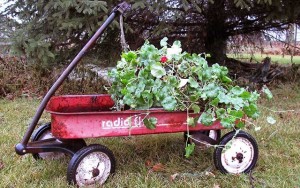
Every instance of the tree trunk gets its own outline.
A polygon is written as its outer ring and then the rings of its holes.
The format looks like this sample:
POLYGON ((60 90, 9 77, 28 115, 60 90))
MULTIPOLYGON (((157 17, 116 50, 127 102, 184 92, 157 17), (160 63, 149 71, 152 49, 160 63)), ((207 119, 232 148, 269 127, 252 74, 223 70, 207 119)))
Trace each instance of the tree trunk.
POLYGON ((207 34, 205 42, 205 46, 207 51, 211 56, 211 60, 210 58, 211 63, 218 63, 222 65, 224 65, 226 57, 226 42, 228 38, 226 31, 225 20, 226 22, 225 4, 224 6, 225 2, 224 0, 220 0, 218 1, 214 1, 214 3, 209 3, 209 5, 206 16, 207 22, 206 34, 207 34))

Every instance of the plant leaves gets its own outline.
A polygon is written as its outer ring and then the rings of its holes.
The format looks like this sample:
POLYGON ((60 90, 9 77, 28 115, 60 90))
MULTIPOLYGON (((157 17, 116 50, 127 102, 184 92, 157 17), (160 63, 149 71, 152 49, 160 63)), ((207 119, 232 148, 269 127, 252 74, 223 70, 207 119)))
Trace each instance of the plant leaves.
POLYGON ((260 94, 256 92, 258 91, 254 91, 253 93, 252 91, 250 98, 249 97, 248 101, 253 103, 257 101, 260 95, 258 95, 260 94))
POLYGON ((210 105, 217 107, 219 103, 219 99, 217 98, 213 99, 210 103, 210 105))
POLYGON ((245 123, 243 121, 239 121, 235 126, 240 129, 244 128, 245 127, 245 123))
POLYGON ((177 40, 175 41, 174 42, 172 46, 173 47, 179 47, 180 49, 181 45, 181 42, 177 40))
POLYGON ((122 58, 124 58, 127 62, 131 62, 131 61, 136 59, 137 57, 137 56, 136 52, 132 51, 128 51, 130 52, 124 53, 122 54, 122 58))
POLYGON ((159 78, 160 78, 165 75, 166 75, 166 71, 165 70, 162 66, 161 63, 157 62, 151 66, 151 73, 154 77, 159 78))
POLYGON ((154 82, 154 84, 152 88, 152 92, 155 94, 158 93, 160 88, 162 84, 162 81, 160 79, 156 79, 154 82))
POLYGON ((259 116, 259 112, 257 106, 254 104, 252 103, 248 106, 244 107, 244 111, 247 116, 251 118, 255 118, 254 119, 258 117, 259 116))
POLYGON ((230 92, 235 95, 238 96, 242 94, 245 90, 245 89, 238 86, 234 86, 236 87, 231 88, 230 92))
POLYGON ((188 126, 193 126, 193 128, 196 124, 195 118, 191 117, 189 117, 188 116, 187 121, 188 126))
POLYGON ((185 148, 185 157, 188 158, 190 157, 193 152, 195 148, 195 143, 191 143, 193 144, 187 144, 187 146, 185 148))
POLYGON ((217 118, 220 119, 224 118, 225 116, 226 110, 223 108, 218 108, 216 111, 217 118))
POLYGON ((134 96, 131 94, 130 93, 126 94, 123 98, 124 105, 125 104, 126 104, 130 106, 130 107, 134 109, 136 106, 136 102, 134 96))
POLYGON ((241 98, 246 100, 250 98, 251 97, 251 93, 247 91, 244 91, 240 96, 241 98))
POLYGON ((189 98, 190 101, 193 102, 198 102, 200 98, 201 93, 199 91, 195 93, 190 95, 189 98))
POLYGON ((208 126, 212 125, 212 124, 214 120, 214 118, 211 113, 203 112, 200 116, 199 121, 204 125, 208 126))
POLYGON ((272 93, 266 85, 264 85, 262 89, 262 90, 266 95, 268 99, 272 99, 273 98, 273 94, 272 93))
POLYGON ((203 94, 204 92, 208 98, 213 98, 217 97, 218 94, 220 90, 220 87, 215 84, 217 83, 209 83, 208 85, 204 86, 203 90, 203 94))
POLYGON ((244 102, 242 98, 238 97, 232 97, 230 101, 234 106, 235 111, 236 110, 240 110, 244 105, 244 102))
POLYGON ((240 110, 236 111, 238 110, 232 110, 231 112, 230 110, 230 115, 239 119, 243 117, 244 116, 244 112, 240 110))
POLYGON ((173 60, 173 57, 177 56, 182 52, 181 45, 180 41, 175 41, 172 46, 171 48, 167 48, 167 55, 166 53, 167 58, 171 60, 172 58, 173 60))
POLYGON ((227 95, 223 92, 220 92, 217 97, 218 97, 220 103, 229 104, 231 100, 231 97, 227 95))
POLYGON ((169 96, 165 97, 162 101, 162 105, 165 110, 171 111, 175 109, 177 102, 175 98, 171 96, 169 96))
POLYGON ((132 70, 128 70, 130 71, 127 71, 123 73, 119 76, 121 76, 121 82, 124 84, 128 84, 130 80, 134 78, 135 76, 135 72, 132 70))
MULTIPOLYGON (((193 110, 194 113, 200 113, 201 107, 205 110, 199 117, 187 117, 186 121, 188 125, 194 126, 198 122, 206 126, 212 125, 216 118, 221 122, 224 127, 231 127, 235 126, 241 128, 245 126, 241 119, 245 116, 252 118, 256 118, 260 115, 257 105, 257 101, 259 97, 259 93, 255 91, 251 92, 245 88, 235 85, 229 77, 227 68, 216 64, 209 66, 206 60, 199 54, 190 54, 186 52, 182 52, 180 41, 175 41, 172 46, 168 48, 167 38, 163 38, 160 42, 161 48, 159 49, 147 41, 139 50, 123 53, 122 57, 117 66, 110 74, 113 80, 113 83, 109 92, 119 107, 118 109, 122 109, 121 105, 128 104, 131 108, 147 110, 153 106, 161 106, 166 110, 170 111, 179 110, 193 110), (167 62, 161 58, 168 58, 167 62)), ((146 119, 145 122, 150 128, 154 128, 154 122, 146 119)), ((268 88, 264 89, 269 97, 271 96, 268 88)))
POLYGON ((144 118, 143 121, 144 125, 149 129, 152 130, 156 128, 157 120, 157 118, 153 117, 149 118, 144 118))
POLYGON ((193 104, 191 107, 194 113, 200 113, 200 109, 199 105, 193 104))
POLYGON ((232 117, 225 117, 227 118, 223 118, 220 123, 221 123, 223 127, 227 128, 231 128, 235 126, 235 121, 236 119, 232 117))
POLYGON ((166 37, 164 37, 160 42, 161 47, 166 47, 167 45, 168 38, 166 37))
POLYGON ((189 77, 188 82, 189 82, 191 87, 194 88, 199 88, 199 84, 198 83, 193 77, 189 77))
POLYGON ((227 76, 222 76, 221 79, 224 83, 231 83, 233 81, 227 76))
POLYGON ((137 97, 140 97, 142 93, 143 92, 145 87, 145 83, 140 81, 137 86, 135 93, 136 98, 137 97))
POLYGON ((172 76, 167 76, 167 81, 168 85, 169 85, 175 88, 178 86, 178 82, 176 77, 171 75, 172 76))

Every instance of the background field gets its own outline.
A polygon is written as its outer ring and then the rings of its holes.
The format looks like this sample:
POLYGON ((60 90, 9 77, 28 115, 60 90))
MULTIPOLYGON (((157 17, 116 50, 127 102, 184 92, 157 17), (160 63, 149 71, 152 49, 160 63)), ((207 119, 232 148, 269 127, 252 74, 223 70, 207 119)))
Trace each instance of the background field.
MULTIPOLYGON (((252 126, 248 126, 246 131, 252 134, 256 139, 260 148, 259 160, 257 166, 251 175, 224 175, 215 169, 212 159, 213 148, 205 150, 198 150, 188 159, 183 158, 184 144, 182 134, 167 134, 126 138, 87 139, 87 143, 101 143, 109 147, 114 153, 117 160, 116 174, 108 180, 104 187, 203 187, 220 188, 231 187, 274 187, 298 188, 300 184, 300 165, 299 161, 300 155, 300 87, 295 85, 278 85, 273 91, 274 97, 273 101, 261 100, 262 117, 254 122, 262 129, 256 132, 252 126), (266 118, 271 114, 277 121, 276 125, 271 125, 266 122, 266 118), (276 110, 296 110, 275 113, 265 108, 276 110), (160 168, 153 168, 156 164, 160 168)), ((0 155, 0 187, 69 187, 66 182, 66 170, 70 158, 53 161, 35 161, 31 155, 19 156, 14 152, 14 145, 20 141, 39 103, 38 99, 20 98, 12 101, 5 99, 0 99, 0 144, 1 148, 0 155)), ((46 122, 50 119, 47 114, 42 118, 41 122, 46 122)), ((223 136, 227 131, 222 131, 223 136)))
POLYGON ((228 54, 228 58, 229 57, 241 60, 242 61, 249 62, 252 57, 252 62, 261 62, 264 58, 269 57, 271 58, 271 62, 273 63, 284 64, 292 64, 290 63, 300 64, 300 56, 294 56, 293 55, 292 60, 290 55, 283 55, 285 56, 279 55, 273 55, 256 53, 254 54, 228 54))

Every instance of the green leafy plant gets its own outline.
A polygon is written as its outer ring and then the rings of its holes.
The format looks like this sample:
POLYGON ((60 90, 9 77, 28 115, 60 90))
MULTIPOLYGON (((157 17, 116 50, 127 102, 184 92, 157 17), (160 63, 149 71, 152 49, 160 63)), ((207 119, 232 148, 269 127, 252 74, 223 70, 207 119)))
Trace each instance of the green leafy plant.
MULTIPOLYGON (((209 66, 205 58, 198 54, 190 54, 186 52, 182 52, 180 41, 175 41, 171 47, 168 47, 167 38, 163 38, 160 43, 162 48, 158 49, 147 41, 138 51, 130 51, 122 54, 122 59, 117 63, 117 67, 110 72, 110 77, 114 80, 109 91, 116 103, 119 110, 125 105, 129 105, 133 109, 146 110, 154 106, 162 106, 165 110, 172 111, 192 111, 196 113, 202 112, 198 120, 203 124, 209 126, 216 120, 220 120, 224 127, 234 127, 236 121, 242 119, 245 115, 250 118, 257 118, 259 114, 256 102, 260 95, 256 91, 250 92, 245 88, 234 85, 232 81, 228 76, 228 68, 216 64, 209 66)), ((194 125, 194 120, 190 118, 187 119, 189 125, 194 125)))
MULTIPOLYGON (((147 41, 139 50, 135 51, 124 52, 121 59, 117 64, 116 68, 111 71, 109 75, 113 80, 109 92, 116 103, 117 110, 121 110, 127 104, 131 109, 146 110, 152 107, 162 107, 168 111, 186 111, 200 114, 198 118, 188 117, 187 121, 188 126, 196 126, 197 122, 201 122, 204 126, 210 126, 214 121, 219 120, 224 127, 229 128, 236 127, 240 128, 244 127, 244 121, 241 121, 245 116, 256 119, 259 115, 257 101, 260 95, 256 91, 250 92, 245 88, 234 85, 232 81, 229 77, 227 68, 218 64, 214 64, 210 67, 202 54, 190 54, 186 52, 182 52, 180 41, 175 41, 172 46, 168 46, 167 37, 160 41, 161 48, 157 48, 147 41)), ((149 129, 154 129, 157 121, 153 119, 145 119, 144 123, 149 129)), ((193 147, 187 146, 189 153, 193 147)))

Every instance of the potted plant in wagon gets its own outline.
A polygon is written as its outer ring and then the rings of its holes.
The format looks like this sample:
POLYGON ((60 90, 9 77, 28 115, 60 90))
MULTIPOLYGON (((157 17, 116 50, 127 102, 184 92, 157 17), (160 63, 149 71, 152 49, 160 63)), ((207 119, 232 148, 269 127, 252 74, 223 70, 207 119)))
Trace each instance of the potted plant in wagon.
MULTIPOLYGON (((245 88, 235 85, 228 75, 228 68, 215 64, 209 66, 205 58, 200 54, 192 54, 182 51, 181 45, 180 41, 176 41, 170 46, 167 42, 168 38, 163 38, 160 42, 161 48, 157 48, 147 41, 139 50, 124 52, 120 61, 118 61, 116 68, 112 70, 109 74, 113 81, 109 91, 116 104, 117 110, 121 110, 127 104, 131 109, 144 110, 159 106, 168 111, 185 111, 189 114, 191 112, 200 114, 199 117, 188 117, 186 121, 188 126, 194 126, 199 122, 207 126, 218 120, 226 128, 243 128, 245 124, 245 117, 256 119, 259 115, 257 101, 260 95, 257 91, 251 92, 245 88)), ((155 129, 155 125, 157 121, 155 118, 145 118, 143 121, 145 126, 151 129, 155 129)), ((186 149, 186 156, 189 156, 195 145, 187 142, 186 149)), ((231 134, 230 138, 239 133, 231 134)))

